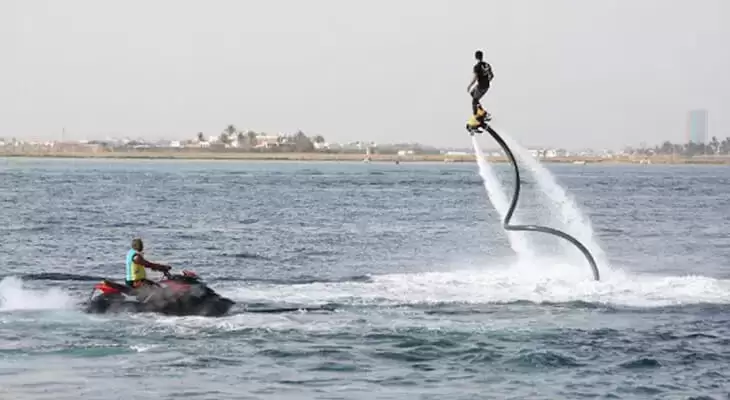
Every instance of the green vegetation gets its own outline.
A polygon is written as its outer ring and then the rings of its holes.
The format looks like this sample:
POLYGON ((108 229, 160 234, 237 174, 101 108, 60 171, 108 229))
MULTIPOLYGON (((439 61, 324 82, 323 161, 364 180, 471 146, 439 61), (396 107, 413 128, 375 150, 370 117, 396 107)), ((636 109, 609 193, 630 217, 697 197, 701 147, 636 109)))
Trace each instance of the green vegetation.
POLYGON ((195 140, 191 140, 184 143, 185 147, 196 147, 205 148, 211 151, 246 152, 281 153, 355 153, 362 154, 369 150, 371 154, 394 155, 403 150, 409 150, 419 154, 442 154, 438 148, 414 143, 401 143, 378 145, 372 143, 358 142, 345 145, 335 144, 329 145, 322 135, 307 136, 301 129, 293 134, 285 135, 278 134, 274 135, 262 132, 246 131, 240 131, 233 125, 229 125, 216 137, 207 139, 203 133, 198 133, 195 140))
MULTIPOLYGON (((268 152, 311 152, 315 151, 315 144, 325 144, 325 139, 320 135, 314 136, 310 138, 301 131, 298 131, 291 135, 280 135, 272 136, 265 133, 259 133, 252 131, 240 131, 233 125, 228 125, 221 133, 218 137, 217 143, 211 143, 210 146, 222 146, 225 148, 233 148, 248 151, 259 151, 264 150, 268 152)), ((207 142, 202 132, 197 134, 197 143, 207 142)))
POLYGON ((707 155, 730 155, 730 136, 720 142, 714 135, 708 144, 690 142, 683 144, 675 144, 668 141, 664 141, 661 146, 656 146, 652 148, 631 149, 640 154, 656 154, 669 155, 674 154, 687 157, 707 155))

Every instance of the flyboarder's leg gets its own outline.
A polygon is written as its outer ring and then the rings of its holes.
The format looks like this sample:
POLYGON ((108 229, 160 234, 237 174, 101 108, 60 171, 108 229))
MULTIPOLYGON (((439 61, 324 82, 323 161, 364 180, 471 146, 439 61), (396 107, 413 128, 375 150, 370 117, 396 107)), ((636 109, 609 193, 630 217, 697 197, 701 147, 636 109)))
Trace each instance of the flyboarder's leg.
POLYGON ((470 92, 472 99, 472 115, 467 123, 467 129, 471 132, 482 133, 479 128, 483 125, 485 120, 487 121, 491 120, 491 115, 483 109, 480 103, 481 98, 485 95, 489 88, 490 87, 482 87, 478 85, 470 92))
POLYGON ((491 120, 491 115, 484 109, 480 103, 482 97, 486 94, 489 89, 489 85, 484 87, 477 85, 472 92, 472 108, 473 114, 479 119, 485 120, 487 121, 491 120))

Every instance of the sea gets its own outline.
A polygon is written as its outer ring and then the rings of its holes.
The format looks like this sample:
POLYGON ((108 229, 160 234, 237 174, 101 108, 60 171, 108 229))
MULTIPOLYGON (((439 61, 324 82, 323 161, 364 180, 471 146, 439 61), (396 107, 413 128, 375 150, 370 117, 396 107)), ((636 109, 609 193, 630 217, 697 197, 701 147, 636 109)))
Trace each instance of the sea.
MULTIPOLYGON (((727 166, 663 165, 542 164, 542 175, 523 170, 516 220, 571 230, 591 242, 601 276, 596 282, 586 259, 567 242, 539 232, 509 233, 503 229, 501 212, 491 202, 478 163, 391 163, 0 158, 0 399, 201 399, 730 399, 730 170, 727 166), (198 273, 213 289, 237 302, 224 317, 180 317, 151 314, 86 314, 83 308, 94 284, 104 278, 123 280, 125 255, 133 238, 143 238, 147 259, 198 273), (568 196, 560 205, 546 195, 545 176, 568 196)), ((511 199, 514 180, 509 164, 491 164, 506 199, 511 199)))

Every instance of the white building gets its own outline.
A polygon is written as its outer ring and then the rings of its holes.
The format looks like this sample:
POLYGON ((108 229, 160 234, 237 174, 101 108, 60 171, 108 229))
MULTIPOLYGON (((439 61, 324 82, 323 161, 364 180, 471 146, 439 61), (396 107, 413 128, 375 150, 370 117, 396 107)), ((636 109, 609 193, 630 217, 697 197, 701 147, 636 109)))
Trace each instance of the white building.
POLYGON ((280 145, 280 135, 257 135, 256 137, 257 143, 256 148, 268 148, 275 147, 280 145))

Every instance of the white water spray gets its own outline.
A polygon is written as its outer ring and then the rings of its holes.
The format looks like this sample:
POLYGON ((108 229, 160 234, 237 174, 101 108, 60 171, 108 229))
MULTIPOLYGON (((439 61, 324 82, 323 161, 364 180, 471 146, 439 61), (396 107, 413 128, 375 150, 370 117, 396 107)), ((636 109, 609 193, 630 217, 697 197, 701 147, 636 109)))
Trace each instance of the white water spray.
MULTIPOLYGON (((555 178, 537 159, 533 157, 527 149, 522 146, 514 139, 500 130, 501 136, 514 152, 516 157, 520 160, 533 175, 542 192, 550 199, 551 207, 555 210, 560 221, 550 221, 550 225, 564 231, 577 239, 585 245, 594 256, 598 264, 604 267, 607 263, 607 259, 595 237, 590 221, 584 216, 575 202, 557 182, 555 178)), ((578 255, 574 246, 569 243, 561 241, 563 249, 567 249, 568 254, 578 255)))
MULTIPOLYGON (((498 178, 491 167, 488 163, 477 141, 476 136, 472 136, 472 141, 479 168, 479 172, 490 200, 499 214, 502 221, 503 221, 509 208, 509 202, 500 185, 498 178)), ((524 234, 516 232, 508 231, 506 232, 512 248, 517 254, 519 258, 533 258, 534 255, 524 234)), ((513 221, 517 219, 513 216, 513 221)))
POLYGON ((0 311, 23 310, 67 309, 75 307, 75 300, 67 294, 60 290, 56 289, 37 289, 35 290, 24 287, 23 281, 13 276, 4 278, 0 282, 0 311))

